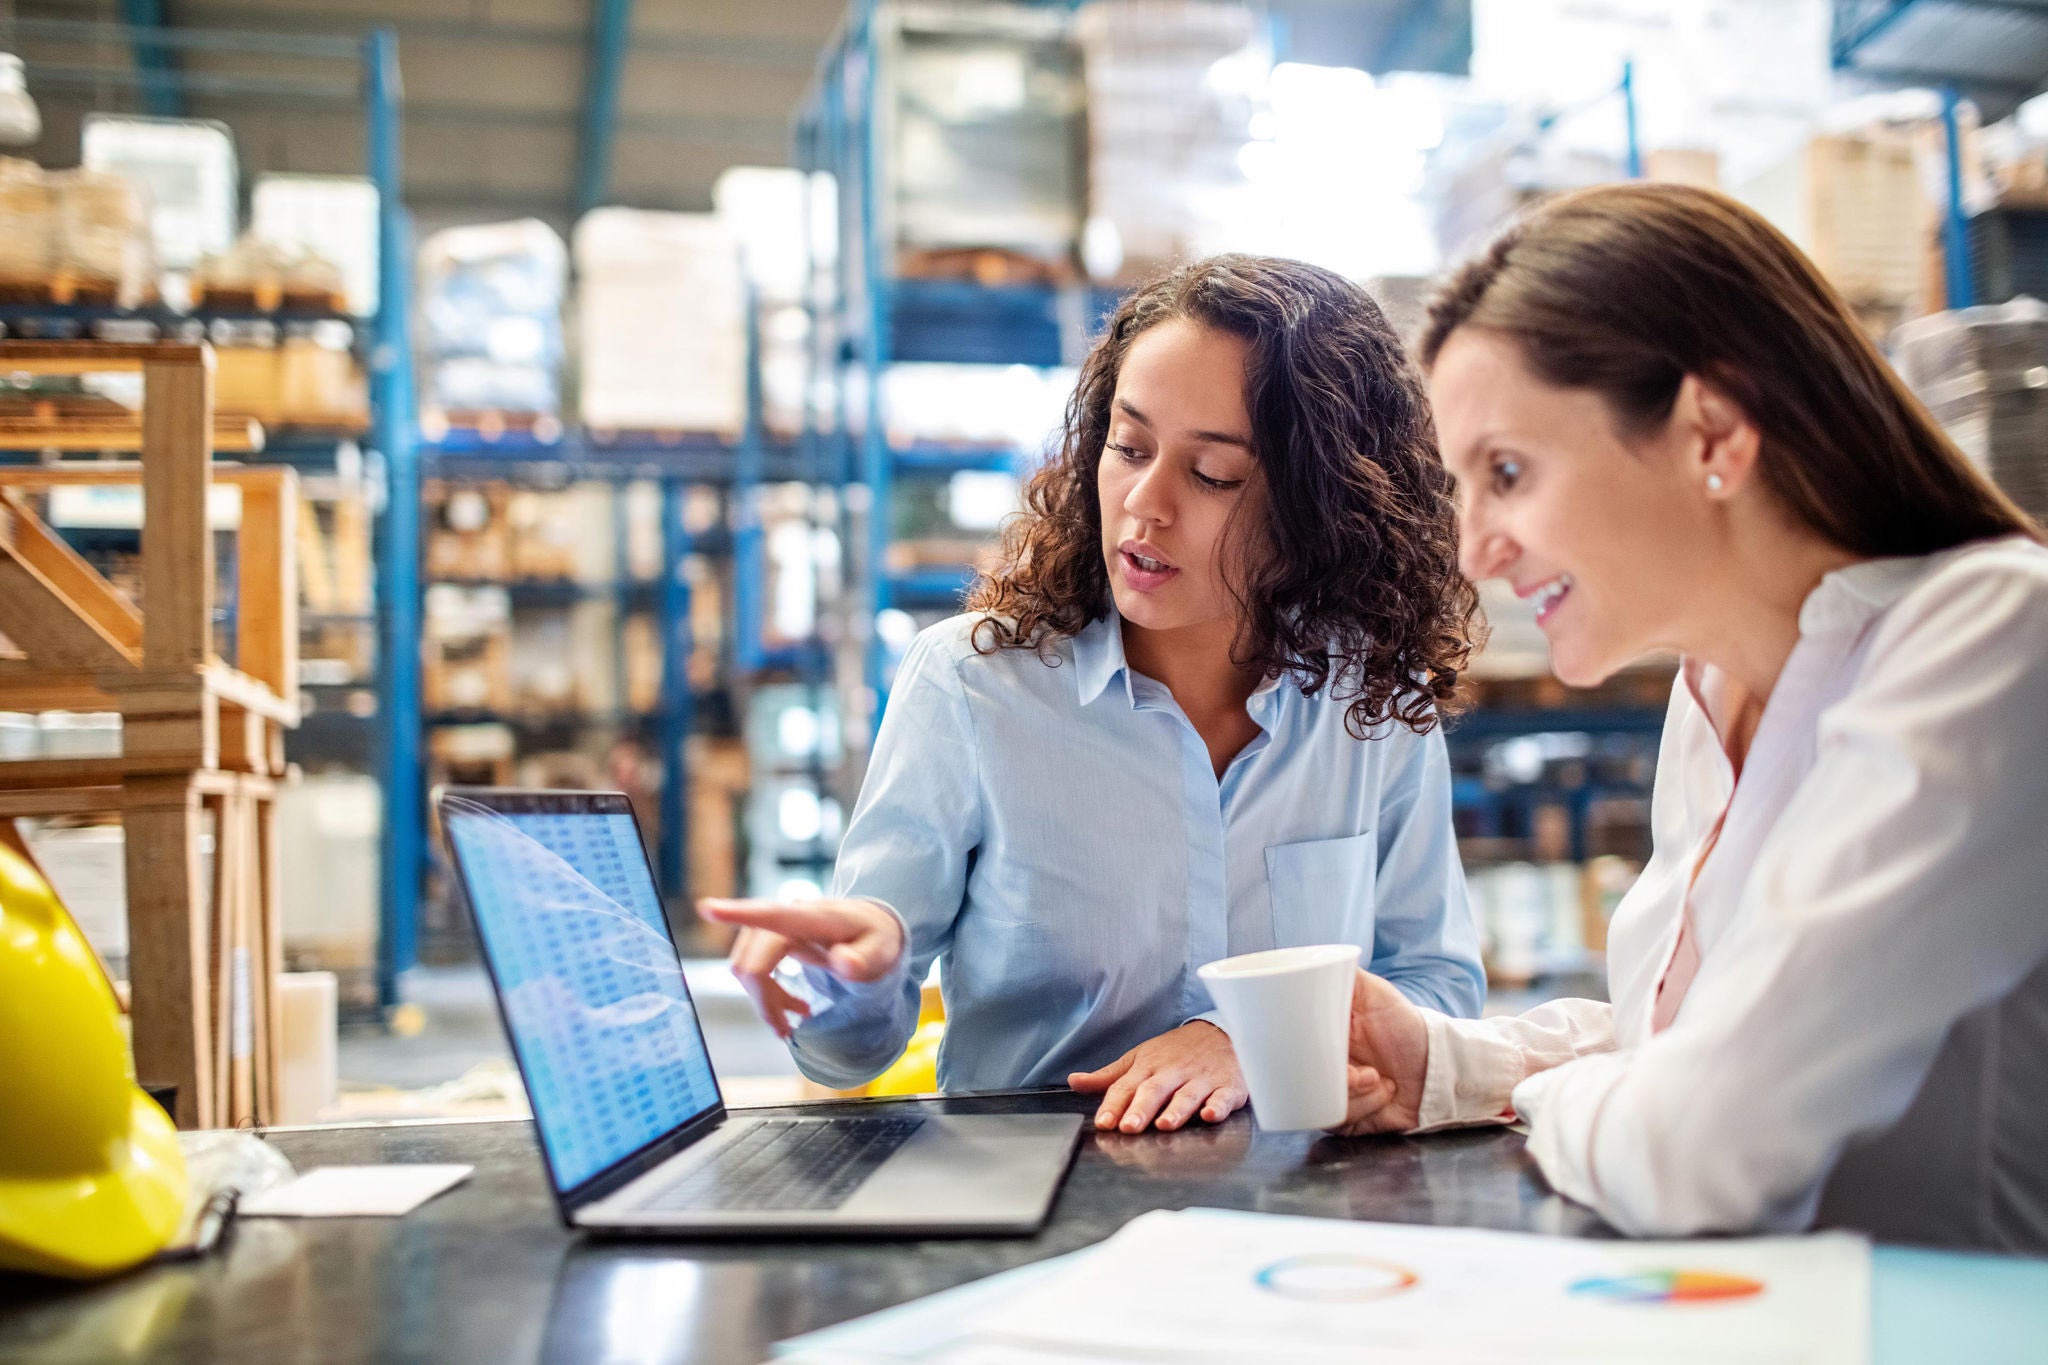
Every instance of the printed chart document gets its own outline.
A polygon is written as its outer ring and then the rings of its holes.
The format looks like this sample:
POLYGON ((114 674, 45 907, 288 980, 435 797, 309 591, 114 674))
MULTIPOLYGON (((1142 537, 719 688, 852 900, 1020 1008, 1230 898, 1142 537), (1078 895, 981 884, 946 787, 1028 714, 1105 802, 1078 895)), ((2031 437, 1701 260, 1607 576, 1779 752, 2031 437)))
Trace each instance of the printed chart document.
POLYGON ((1866 1241, 1849 1234, 1672 1242, 1623 1242, 1205 1210, 1145 1214, 1097 1248, 950 1291, 943 1319, 924 1320, 916 1303, 782 1345, 783 1361, 914 1361, 969 1365, 1059 1360, 1236 1362, 1353 1359, 1485 1365, 1658 1361, 1681 1365, 1866 1365, 1870 1352, 1870 1253, 1866 1241))

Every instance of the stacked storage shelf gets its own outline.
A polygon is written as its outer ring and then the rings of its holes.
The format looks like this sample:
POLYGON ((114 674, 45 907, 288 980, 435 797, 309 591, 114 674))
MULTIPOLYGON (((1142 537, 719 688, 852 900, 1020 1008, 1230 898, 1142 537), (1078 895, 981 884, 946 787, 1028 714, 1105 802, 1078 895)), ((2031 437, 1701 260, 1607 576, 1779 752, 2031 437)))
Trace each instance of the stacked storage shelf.
MULTIPOLYGON (((244 236, 233 124, 91 115, 80 133, 84 170, 34 174, 13 162, 0 172, 0 330, 12 338, 209 341, 215 350, 215 453, 226 460, 291 463, 300 473, 296 519, 301 726, 286 733, 285 756, 305 777, 279 795, 280 856, 299 866, 337 866, 345 876, 310 875, 285 903, 282 925, 287 966, 337 971, 343 1005, 371 1011, 394 1002, 396 973, 409 963, 412 904, 404 869, 417 854, 418 820, 385 818, 383 794, 418 786, 405 746, 411 674, 382 641, 415 633, 396 605, 407 601, 406 537, 372 536, 376 518, 401 516, 406 503, 379 493, 403 488, 411 466, 410 345, 402 274, 379 269, 404 232, 399 183, 396 39, 386 30, 356 38, 294 37, 180 29, 178 48, 209 54, 247 52, 252 40, 312 70, 336 71, 360 83, 366 117, 365 177, 257 177, 244 236), (52 210, 55 235, 46 242, 32 221, 39 203, 52 210), (123 188, 124 178, 147 183, 143 196, 123 188)), ((34 394, 6 416, 1 459, 50 458, 43 409, 62 413, 71 455, 129 450, 136 393, 34 394), (98 421, 106 427, 102 444, 77 439, 98 421)), ((134 521, 106 505, 61 510, 75 543, 117 574, 138 545, 134 521)), ((204 61, 207 92, 239 107, 274 96, 277 86, 216 69, 204 61)), ((151 32, 105 26, 94 41, 123 54, 151 32)), ((76 36, 64 21, 24 21, 23 36, 76 36)), ((176 90, 187 83, 186 67, 167 66, 161 79, 176 90)), ((58 742, 86 741, 84 725, 58 742)), ((107 69, 116 89, 127 65, 107 69)))
MULTIPOLYGON (((852 757, 858 759, 880 715, 899 653, 917 627, 957 610, 1000 517, 1016 505, 1015 481, 1037 460, 1055 427, 1077 362, 1115 294, 1087 286, 1076 264, 1087 195, 1083 71, 1068 4, 924 6, 867 3, 854 5, 799 119, 800 160, 838 186, 833 240, 817 253, 831 268, 811 301, 818 381, 831 394, 806 436, 850 487, 839 527, 850 561, 833 644, 852 757)), ((857 784, 857 762, 841 775, 842 796, 857 784)))
MULTIPOLYGON (((750 779, 743 727, 756 677, 790 664, 788 647, 763 624, 764 602, 778 593, 765 544, 775 536, 770 482, 813 482, 790 437, 773 434, 763 395, 756 301, 731 229, 715 217, 599 208, 577 225, 572 253, 558 254, 536 223, 487 237, 469 228, 471 250, 424 252, 422 262, 468 294, 454 351, 462 392, 507 393, 516 405, 503 412, 442 401, 423 407, 435 442, 426 451, 423 511, 427 591, 424 718, 432 779, 622 789, 632 795, 670 903, 747 890, 742 809, 750 779), (563 334, 574 338, 574 383, 530 379, 528 352, 545 356, 563 334), (503 330, 532 341, 492 374, 493 306, 517 324, 503 330), (489 300, 490 277, 476 274, 482 265, 511 287, 489 300), (573 292, 562 273, 571 254, 577 266, 573 292), (573 328, 558 316, 563 299, 572 299, 573 328)), ((461 927, 440 896, 432 914, 458 938, 461 927)))

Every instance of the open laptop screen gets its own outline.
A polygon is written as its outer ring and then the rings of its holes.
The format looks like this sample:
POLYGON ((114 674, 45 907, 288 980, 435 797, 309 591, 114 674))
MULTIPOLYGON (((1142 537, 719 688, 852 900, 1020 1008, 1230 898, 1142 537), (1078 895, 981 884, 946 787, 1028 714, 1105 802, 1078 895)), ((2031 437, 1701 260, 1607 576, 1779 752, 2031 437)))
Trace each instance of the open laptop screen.
POLYGON ((630 807, 623 796, 492 796, 490 805, 450 792, 440 807, 520 1062, 542 1142, 558 1188, 565 1192, 720 1104, 718 1087, 630 807))

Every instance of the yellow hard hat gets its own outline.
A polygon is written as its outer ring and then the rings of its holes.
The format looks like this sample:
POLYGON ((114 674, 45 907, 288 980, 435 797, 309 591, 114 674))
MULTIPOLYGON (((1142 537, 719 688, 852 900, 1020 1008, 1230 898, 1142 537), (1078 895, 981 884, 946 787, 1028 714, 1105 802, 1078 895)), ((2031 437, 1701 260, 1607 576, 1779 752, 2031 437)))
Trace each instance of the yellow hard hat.
POLYGON ((135 1085, 119 1020, 119 1004, 93 952, 49 886, 26 859, 0 842, 0 1268, 87 1279, 127 1268, 155 1254, 174 1237, 183 1215, 188 1180, 174 1129, 162 1109, 135 1085))

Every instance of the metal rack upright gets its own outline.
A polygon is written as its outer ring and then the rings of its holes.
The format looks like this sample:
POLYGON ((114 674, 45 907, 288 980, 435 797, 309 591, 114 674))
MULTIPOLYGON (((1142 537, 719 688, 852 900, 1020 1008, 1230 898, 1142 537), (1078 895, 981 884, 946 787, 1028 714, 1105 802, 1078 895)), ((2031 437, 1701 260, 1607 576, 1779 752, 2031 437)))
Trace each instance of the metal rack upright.
MULTIPOLYGON (((387 493, 376 530, 378 711, 374 743, 376 769, 388 799, 382 826, 377 987, 381 1004, 395 1003, 397 974, 413 960, 418 876, 423 850, 423 826, 387 796, 419 789, 418 727, 393 720, 418 714, 418 488, 409 307, 410 221, 403 202, 400 143, 401 97, 396 35, 388 28, 375 28, 357 38, 7 17, 0 26, 8 37, 134 53, 135 65, 25 62, 30 89, 135 90, 152 113, 176 113, 186 93, 262 107, 296 105, 330 111, 353 95, 365 115, 365 163, 378 195, 378 295, 374 314, 351 319, 370 375, 371 447, 381 459, 387 493), (304 58, 348 68, 351 81, 283 80, 187 69, 168 59, 181 51, 304 58)), ((111 323, 141 322, 164 328, 190 322, 261 320, 220 310, 116 309, 51 304, 34 306, 35 325, 86 336, 111 323)), ((299 463, 333 459, 337 441, 274 445, 266 455, 299 463)), ((9 324, 18 327, 27 314, 12 309, 9 324)))

